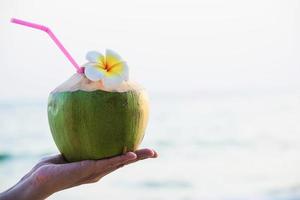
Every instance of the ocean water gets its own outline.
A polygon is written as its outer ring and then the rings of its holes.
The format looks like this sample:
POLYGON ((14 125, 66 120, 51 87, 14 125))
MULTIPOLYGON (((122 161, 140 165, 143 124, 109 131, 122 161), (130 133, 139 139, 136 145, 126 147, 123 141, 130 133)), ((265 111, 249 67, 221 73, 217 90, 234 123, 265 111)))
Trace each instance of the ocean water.
MULTIPOLYGON (((49 199, 135 199, 161 200, 165 199, 184 200, 204 199, 213 200, 245 200, 249 199, 272 200, 293 200, 300 199, 300 128, 299 124, 300 116, 300 95, 290 92, 272 92, 268 91, 247 93, 243 92, 218 92, 206 93, 202 92, 170 93, 159 94, 154 92, 150 92, 151 108, 149 125, 142 146, 156 149, 160 155, 158 159, 147 160, 125 167, 118 171, 105 177, 98 183, 85 185, 63 191, 53 195, 49 199)), ((57 149, 52 139, 48 126, 46 110, 47 103, 46 99, 39 101, 30 101, 22 102, 21 100, 0 102, 0 191, 5 190, 18 180, 42 157, 49 154, 57 153, 57 149)))

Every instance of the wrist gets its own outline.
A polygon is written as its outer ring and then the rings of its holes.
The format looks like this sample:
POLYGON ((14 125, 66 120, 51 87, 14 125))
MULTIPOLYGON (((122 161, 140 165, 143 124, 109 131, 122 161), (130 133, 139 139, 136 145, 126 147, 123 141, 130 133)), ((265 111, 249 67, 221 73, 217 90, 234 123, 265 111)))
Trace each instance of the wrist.
POLYGON ((41 200, 46 198, 52 194, 47 195, 47 193, 45 193, 43 188, 42 185, 38 185, 35 180, 31 177, 27 177, 24 181, 24 179, 19 182, 14 186, 7 190, 1 193, 0 194, 0 200, 9 200, 13 199, 24 200, 41 200))

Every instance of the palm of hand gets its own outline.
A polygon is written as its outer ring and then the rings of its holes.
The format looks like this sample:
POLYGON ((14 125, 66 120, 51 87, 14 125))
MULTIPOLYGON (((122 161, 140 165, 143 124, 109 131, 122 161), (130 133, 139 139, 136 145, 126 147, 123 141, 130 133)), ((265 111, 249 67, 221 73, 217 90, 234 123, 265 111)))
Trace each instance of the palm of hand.
POLYGON ((83 184, 98 182, 102 177, 124 166, 144 159, 157 157, 157 153, 153 150, 147 149, 141 149, 134 152, 129 152, 125 154, 107 159, 95 160, 87 160, 70 163, 66 162, 61 155, 52 156, 45 158, 41 161, 13 187, 6 192, 12 193, 13 197, 19 197, 14 194, 22 194, 23 199, 43 199, 58 191, 83 184))

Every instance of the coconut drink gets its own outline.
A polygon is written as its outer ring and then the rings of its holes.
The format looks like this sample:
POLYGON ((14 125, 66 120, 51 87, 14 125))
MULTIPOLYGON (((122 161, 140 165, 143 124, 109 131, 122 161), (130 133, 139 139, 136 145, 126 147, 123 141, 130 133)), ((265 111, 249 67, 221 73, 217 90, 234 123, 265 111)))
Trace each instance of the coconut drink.
POLYGON ((60 86, 50 93, 48 104, 48 116, 50 128, 55 142, 62 155, 69 161, 75 161, 87 159, 99 159, 118 155, 128 151, 133 151, 137 149, 143 138, 148 118, 148 102, 146 94, 143 88, 136 84, 128 81, 128 66, 114 51, 106 50, 106 57, 96 52, 90 52, 86 55, 89 62, 85 66, 83 74, 76 74, 60 86))
POLYGON ((143 88, 136 84, 129 81, 129 70, 126 62, 115 52, 107 49, 104 55, 95 51, 91 51, 87 53, 86 58, 88 62, 82 66, 78 65, 77 63, 49 28, 43 25, 33 23, 13 18, 10 22, 40 30, 48 34, 49 36, 70 62, 76 68, 76 73, 70 78, 51 92, 48 101, 48 119, 51 132, 56 145, 66 160, 70 162, 91 159, 100 159, 119 155, 128 151, 135 151, 142 141, 145 131, 148 119, 148 103, 147 96, 143 88))

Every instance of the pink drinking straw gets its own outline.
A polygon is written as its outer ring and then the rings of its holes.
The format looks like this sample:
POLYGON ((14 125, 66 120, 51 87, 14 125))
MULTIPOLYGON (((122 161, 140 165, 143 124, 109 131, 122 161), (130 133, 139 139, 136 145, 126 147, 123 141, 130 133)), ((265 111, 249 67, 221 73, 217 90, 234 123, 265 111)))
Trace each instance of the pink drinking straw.
POLYGON ((54 42, 67 58, 76 69, 78 73, 82 74, 84 72, 84 68, 79 66, 73 58, 66 49, 61 43, 58 39, 53 33, 50 28, 46 27, 46 26, 29 22, 14 18, 12 18, 11 21, 13 23, 25 26, 43 31, 47 33, 54 42))

